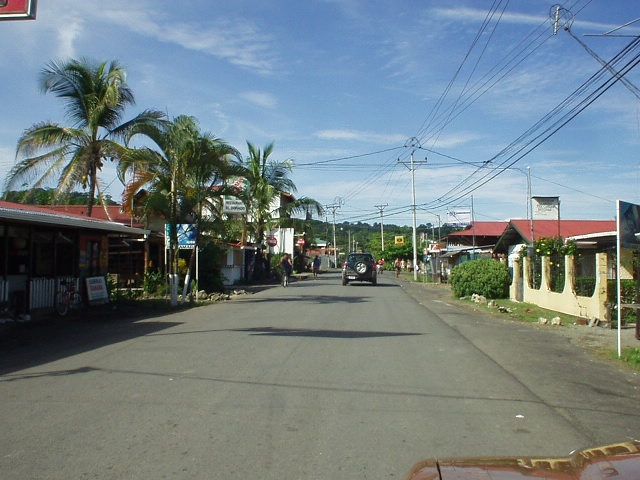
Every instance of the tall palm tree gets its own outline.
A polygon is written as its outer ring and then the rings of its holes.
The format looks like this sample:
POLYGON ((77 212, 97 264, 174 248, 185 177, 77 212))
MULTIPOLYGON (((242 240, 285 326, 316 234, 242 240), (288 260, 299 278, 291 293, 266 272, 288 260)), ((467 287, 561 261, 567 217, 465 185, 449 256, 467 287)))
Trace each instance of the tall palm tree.
MULTIPOLYGON (((247 143, 249 154, 244 163, 245 172, 244 176, 248 181, 248 189, 242 197, 247 207, 247 215, 249 219, 247 226, 250 230, 253 240, 259 245, 264 243, 266 232, 271 229, 276 221, 281 222, 293 213, 304 213, 310 216, 314 210, 320 216, 323 211, 322 206, 315 200, 305 197, 283 205, 276 201, 284 193, 296 193, 297 189, 295 184, 289 176, 293 167, 292 160, 276 161, 269 158, 274 148, 273 142, 267 145, 261 150, 248 141, 247 143)), ((262 250, 258 250, 254 275, 258 278, 263 274, 261 267, 262 250)))
POLYGON ((294 213, 316 211, 318 215, 322 215, 322 208, 320 204, 312 199, 305 197, 286 205, 274 208, 275 202, 282 193, 296 193, 297 189, 293 180, 289 178, 293 165, 292 160, 276 161, 269 158, 274 148, 273 142, 267 145, 261 150, 248 141, 247 143, 249 154, 244 163, 245 171, 245 176, 248 181, 249 186, 244 199, 247 206, 247 212, 251 219, 249 226, 254 241, 259 244, 264 243, 265 233, 276 219, 294 213))
POLYGON ((51 183, 56 183, 56 198, 71 191, 78 186, 88 190, 87 216, 90 216, 97 196, 101 200, 101 194, 98 176, 106 160, 119 161, 126 149, 119 143, 130 130, 143 124, 153 125, 161 123, 164 116, 162 112, 147 110, 130 120, 121 124, 126 106, 135 104, 133 93, 126 84, 125 70, 115 61, 95 64, 86 58, 61 63, 51 62, 41 73, 40 86, 43 93, 52 93, 65 101, 66 115, 72 124, 66 127, 57 123, 40 122, 27 129, 18 141, 16 156, 18 161, 9 174, 5 184, 5 192, 25 182, 30 185, 32 190, 51 183))
MULTIPOLYGON (((196 226, 196 246, 202 232, 210 230, 220 218, 218 212, 221 197, 230 191, 226 184, 227 178, 242 172, 240 164, 232 159, 240 157, 239 153, 231 146, 207 133, 201 133, 195 119, 189 116, 178 116, 174 120, 158 126, 145 125, 131 131, 131 135, 144 134, 156 144, 159 150, 148 148, 131 149, 121 160, 118 171, 120 178, 126 185, 122 203, 130 208, 137 196, 144 190, 142 210, 145 214, 154 213, 164 216, 169 224, 169 242, 170 250, 169 273, 177 273, 178 248, 177 227, 179 223, 190 223, 196 226), (128 174, 132 179, 128 182, 124 181, 128 174)), ((189 272, 192 270, 195 257, 191 257, 189 272)))

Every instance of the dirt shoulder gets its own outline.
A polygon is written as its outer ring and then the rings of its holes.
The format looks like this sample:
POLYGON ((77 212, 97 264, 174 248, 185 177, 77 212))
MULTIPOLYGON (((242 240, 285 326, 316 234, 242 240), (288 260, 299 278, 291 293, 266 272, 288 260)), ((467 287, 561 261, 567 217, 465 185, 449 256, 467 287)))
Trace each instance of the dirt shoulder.
MULTIPOLYGON (((569 339, 571 343, 585 350, 593 357, 603 359, 610 359, 611 354, 616 352, 618 347, 618 330, 604 327, 573 324, 573 318, 562 314, 557 314, 562 321, 561 325, 542 324, 522 321, 522 323, 534 328, 547 332, 551 335, 561 335, 569 339)), ((397 280, 408 293, 416 298, 424 299, 425 297, 450 303, 464 309, 502 321, 520 321, 506 313, 502 313, 498 308, 491 308, 484 304, 477 304, 467 300, 462 300, 454 297, 450 286, 445 284, 424 283, 412 282, 401 278, 397 280)), ((640 341, 635 338, 635 325, 621 329, 620 336, 622 349, 629 347, 640 348, 640 341)), ((515 303, 506 299, 497 302, 498 306, 507 307, 515 303)))

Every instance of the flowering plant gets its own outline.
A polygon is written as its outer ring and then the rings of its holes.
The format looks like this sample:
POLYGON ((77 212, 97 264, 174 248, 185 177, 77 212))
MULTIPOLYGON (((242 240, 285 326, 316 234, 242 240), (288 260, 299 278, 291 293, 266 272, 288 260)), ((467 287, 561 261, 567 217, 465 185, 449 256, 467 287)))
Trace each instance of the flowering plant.
MULTIPOLYGON (((533 248, 536 256, 546 256, 550 257, 555 256, 575 255, 577 252, 577 246, 576 242, 572 240, 564 241, 561 237, 557 236, 555 237, 542 237, 534 241, 533 248)), ((527 249, 523 248, 520 253, 522 258, 527 255, 527 249)))

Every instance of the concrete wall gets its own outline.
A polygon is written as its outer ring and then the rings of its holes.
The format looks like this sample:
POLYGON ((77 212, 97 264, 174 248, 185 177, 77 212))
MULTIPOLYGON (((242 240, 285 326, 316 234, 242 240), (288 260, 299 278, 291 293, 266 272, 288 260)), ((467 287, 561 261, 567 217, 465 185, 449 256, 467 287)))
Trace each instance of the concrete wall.
POLYGON ((578 296, 573 289, 575 274, 573 256, 565 256, 565 283, 563 292, 559 293, 550 290, 550 257, 542 257, 542 268, 541 285, 539 289, 530 287, 528 262, 530 258, 524 257, 524 265, 521 265, 520 259, 514 259, 513 268, 513 279, 510 289, 510 296, 511 300, 527 302, 554 311, 590 319, 609 320, 608 311, 605 304, 607 299, 607 253, 597 253, 596 258, 596 281, 594 293, 591 297, 578 296))

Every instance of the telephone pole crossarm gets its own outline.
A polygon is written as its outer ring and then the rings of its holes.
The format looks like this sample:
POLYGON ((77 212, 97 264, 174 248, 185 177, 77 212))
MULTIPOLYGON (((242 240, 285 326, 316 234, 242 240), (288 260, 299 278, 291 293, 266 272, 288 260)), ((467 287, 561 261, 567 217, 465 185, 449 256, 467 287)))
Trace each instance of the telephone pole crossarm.
POLYGON ((375 206, 379 211, 381 219, 381 251, 384 252, 384 229, 383 225, 384 225, 383 219, 383 215, 384 209, 389 205, 387 204, 376 205, 375 206))

